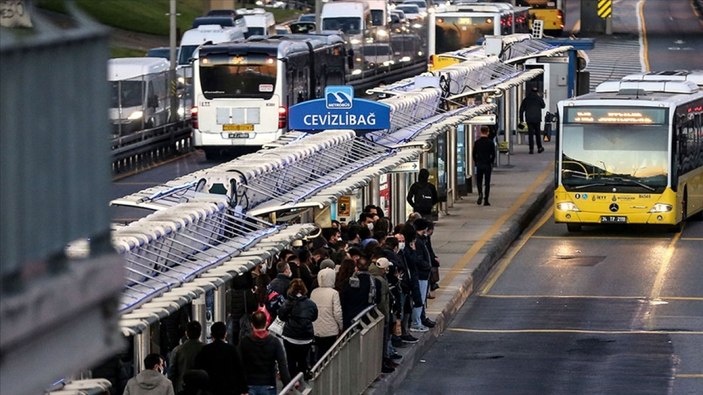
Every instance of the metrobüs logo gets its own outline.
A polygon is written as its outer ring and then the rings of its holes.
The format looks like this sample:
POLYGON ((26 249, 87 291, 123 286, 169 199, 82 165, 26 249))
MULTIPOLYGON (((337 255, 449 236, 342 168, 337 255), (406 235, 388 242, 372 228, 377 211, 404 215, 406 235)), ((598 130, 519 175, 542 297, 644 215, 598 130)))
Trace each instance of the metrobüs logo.
POLYGON ((330 86, 325 88, 325 103, 327 109, 348 109, 352 108, 353 100, 353 87, 349 86, 330 86))

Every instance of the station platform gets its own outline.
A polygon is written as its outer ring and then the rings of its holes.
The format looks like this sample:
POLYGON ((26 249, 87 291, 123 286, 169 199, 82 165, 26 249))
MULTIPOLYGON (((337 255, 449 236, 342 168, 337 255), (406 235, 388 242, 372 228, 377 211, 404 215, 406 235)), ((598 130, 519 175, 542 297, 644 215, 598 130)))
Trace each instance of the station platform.
POLYGON ((382 374, 364 393, 373 395, 392 393, 403 381, 416 364, 421 363, 422 356, 431 348, 437 338, 449 324, 456 313, 511 245, 551 200, 554 186, 553 179, 555 152, 555 139, 550 142, 542 142, 545 150, 542 154, 529 154, 527 144, 514 145, 509 162, 501 158, 501 166, 494 167, 491 185, 490 206, 476 205, 477 193, 469 193, 447 210, 447 215, 440 214, 432 239, 432 245, 440 261, 440 288, 435 291, 435 299, 428 299, 427 316, 437 322, 436 326, 427 333, 410 332, 414 336, 419 338, 419 342, 395 350, 404 357, 399 361, 400 365, 390 374, 382 374))

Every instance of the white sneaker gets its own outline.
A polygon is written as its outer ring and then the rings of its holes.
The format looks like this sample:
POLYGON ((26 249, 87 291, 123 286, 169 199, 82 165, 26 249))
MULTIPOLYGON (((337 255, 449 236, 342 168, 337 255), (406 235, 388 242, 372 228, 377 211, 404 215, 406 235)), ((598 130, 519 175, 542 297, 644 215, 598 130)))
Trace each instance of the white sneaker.
POLYGON ((414 325, 410 327, 409 330, 413 332, 428 332, 429 330, 429 328, 423 325, 418 326, 414 326, 414 325))

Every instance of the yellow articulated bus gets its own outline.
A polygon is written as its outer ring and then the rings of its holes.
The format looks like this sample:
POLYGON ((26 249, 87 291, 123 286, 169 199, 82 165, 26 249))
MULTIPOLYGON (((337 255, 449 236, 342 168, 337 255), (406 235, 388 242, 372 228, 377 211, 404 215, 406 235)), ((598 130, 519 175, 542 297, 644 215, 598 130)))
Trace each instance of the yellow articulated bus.
POLYGON ((582 225, 599 224, 643 224, 666 225, 679 231, 688 217, 695 215, 701 216, 703 211, 703 72, 669 71, 626 76, 622 80, 605 82, 597 87, 595 92, 559 102, 558 106, 560 118, 557 145, 555 205, 555 222, 566 224, 569 231, 580 231, 582 225))

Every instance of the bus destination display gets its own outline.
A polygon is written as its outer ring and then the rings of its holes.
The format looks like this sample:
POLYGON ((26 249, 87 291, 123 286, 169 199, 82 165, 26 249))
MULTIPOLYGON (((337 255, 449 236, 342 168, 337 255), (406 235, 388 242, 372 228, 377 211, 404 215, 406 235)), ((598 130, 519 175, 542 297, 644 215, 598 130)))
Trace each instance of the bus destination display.
POLYGON ((621 124, 644 125, 660 125, 666 123, 666 110, 655 108, 627 107, 618 108, 608 107, 580 107, 576 108, 566 108, 566 123, 596 124, 621 124))

